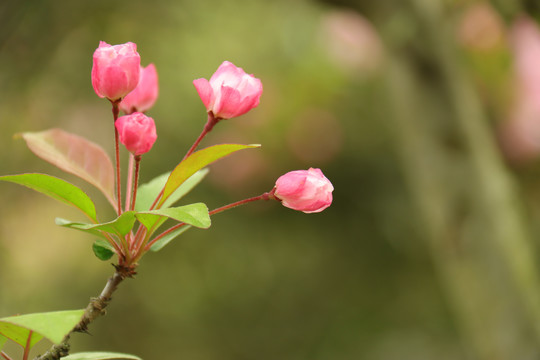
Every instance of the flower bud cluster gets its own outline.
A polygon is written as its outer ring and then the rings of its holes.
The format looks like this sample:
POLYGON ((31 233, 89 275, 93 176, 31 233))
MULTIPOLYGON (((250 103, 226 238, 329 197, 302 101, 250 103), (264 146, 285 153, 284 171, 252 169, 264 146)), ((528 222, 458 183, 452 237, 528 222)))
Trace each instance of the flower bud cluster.
MULTIPOLYGON (((115 126, 119 135, 119 140, 135 157, 150 151, 157 137, 154 119, 143 114, 153 106, 158 96, 158 75, 153 63, 144 68, 140 66, 140 57, 136 50, 136 45, 132 43, 112 46, 102 41, 93 56, 92 83, 97 95, 108 99, 119 107, 126 115, 116 119, 115 126)), ((209 119, 204 131, 185 157, 197 148, 198 143, 212 128, 218 121, 240 116, 258 106, 263 89, 261 81, 230 62, 224 61, 209 80, 203 78, 195 79, 193 83, 209 115, 209 119)), ((320 169, 310 168, 311 169, 292 171, 278 178, 272 193, 273 197, 289 208, 307 213, 317 213, 331 205, 333 187, 329 180, 325 177, 320 169)))

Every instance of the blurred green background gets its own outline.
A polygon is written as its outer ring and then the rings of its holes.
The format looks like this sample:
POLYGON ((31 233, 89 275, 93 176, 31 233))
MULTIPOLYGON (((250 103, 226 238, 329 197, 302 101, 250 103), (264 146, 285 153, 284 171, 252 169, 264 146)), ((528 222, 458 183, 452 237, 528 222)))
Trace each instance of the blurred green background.
MULTIPOLYGON (((132 353, 147 359, 292 359, 334 360, 339 359, 413 360, 432 359, 540 359, 540 283, 538 274, 539 186, 538 146, 525 147, 524 133, 540 144, 540 110, 522 132, 511 133, 511 113, 521 93, 517 90, 512 28, 523 15, 538 16, 537 4, 517 1, 430 0, 340 1, 290 0, 18 1, 10 0, 0 3, 0 173, 46 172, 80 185, 113 217, 104 198, 81 181, 36 158, 14 134, 57 127, 86 137, 112 151, 113 137, 110 104, 96 96, 90 82, 92 55, 100 40, 113 44, 135 41, 144 66, 153 61, 159 72, 160 98, 148 114, 156 120, 159 141, 142 161, 142 183, 175 167, 201 130, 207 117, 191 81, 201 77, 209 78, 222 61, 229 60, 262 80, 264 88, 260 106, 242 117, 220 123, 203 142, 203 146, 222 142, 261 143, 262 149, 244 151, 213 165, 209 177, 182 202, 204 201, 210 209, 270 190, 276 178, 290 170, 320 167, 335 187, 333 205, 320 214, 300 214, 273 202, 252 204, 215 216, 210 230, 190 230, 162 251, 143 257, 136 278, 122 283, 106 315, 90 326, 91 336, 74 335, 72 351, 102 350, 132 353)), ((91 236, 55 226, 54 217, 82 220, 77 212, 27 189, 4 183, 0 185, 0 316, 86 307, 90 296, 97 296, 113 270, 109 262, 99 262, 91 252, 91 236)), ((44 342, 35 352, 43 352, 50 345, 44 342)))

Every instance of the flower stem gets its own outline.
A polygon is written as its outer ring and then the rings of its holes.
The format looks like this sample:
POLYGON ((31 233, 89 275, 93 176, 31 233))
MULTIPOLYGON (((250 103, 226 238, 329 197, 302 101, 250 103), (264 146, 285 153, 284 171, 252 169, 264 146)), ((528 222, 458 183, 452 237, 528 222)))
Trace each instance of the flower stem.
POLYGON ((134 210, 136 203, 137 192, 138 188, 138 184, 140 168, 141 157, 140 155, 136 155, 135 157, 134 155, 135 165, 135 174, 133 188, 133 192, 131 206, 129 209, 132 211, 134 210))
POLYGON ((133 182, 134 157, 134 155, 130 154, 129 158, 128 171, 128 175, 126 185, 126 194, 125 205, 124 209, 129 210, 131 206, 132 205, 130 205, 133 182))
POLYGON ((122 247, 115 241, 111 235, 106 232, 102 231, 101 234, 104 235, 110 245, 113 246, 119 258, 120 263, 123 263, 122 257, 126 258, 126 254, 124 254, 124 251, 122 247))
POLYGON ((209 215, 213 215, 233 208, 247 203, 256 201, 261 200, 265 200, 276 199, 273 195, 273 191, 269 192, 267 192, 258 196, 253 197, 235 202, 215 209, 209 212, 209 215))
MULTIPOLYGON (((112 299, 112 295, 119 285, 124 279, 133 277, 136 274, 134 266, 125 267, 121 266, 115 266, 116 271, 111 278, 110 277, 100 295, 96 298, 92 298, 78 324, 65 336, 60 344, 55 344, 44 354, 35 358, 34 360, 57 360, 68 355, 69 349, 69 340, 71 335, 75 332, 87 332, 89 324, 99 317, 105 314, 105 309, 112 299)), ((6 360, 12 360, 8 357, 5 357, 6 360)))
MULTIPOLYGON (((276 199, 273 194, 274 190, 262 194, 261 195, 238 201, 215 209, 209 212, 210 216, 233 208, 239 206, 252 202, 260 200, 267 200, 276 199)), ((180 223, 168 229, 147 243, 144 250, 148 251, 153 244, 165 236, 178 229, 186 225, 186 223, 180 223)))
MULTIPOLYGON (((115 137, 115 156, 116 170, 117 204, 118 208, 117 211, 118 215, 122 215, 121 186, 120 162, 119 147, 119 136, 118 131, 114 125, 115 137)), ((119 110, 119 104, 121 99, 115 101, 111 101, 112 107, 113 118, 115 123, 118 118, 119 110)))
POLYGON ((215 118, 213 113, 209 111, 207 122, 204 127, 203 130, 186 154, 183 159, 184 160, 188 157, 195 151, 199 144, 202 140, 213 128, 221 119, 219 118, 215 118))
MULTIPOLYGON (((208 112, 208 118, 207 122, 204 127, 202 132, 185 155, 182 160, 183 161, 189 157, 196 149, 202 140, 213 128, 221 119, 214 117, 213 112, 208 112)), ((152 204, 149 210, 153 210, 156 206, 163 195, 163 188, 152 204)))

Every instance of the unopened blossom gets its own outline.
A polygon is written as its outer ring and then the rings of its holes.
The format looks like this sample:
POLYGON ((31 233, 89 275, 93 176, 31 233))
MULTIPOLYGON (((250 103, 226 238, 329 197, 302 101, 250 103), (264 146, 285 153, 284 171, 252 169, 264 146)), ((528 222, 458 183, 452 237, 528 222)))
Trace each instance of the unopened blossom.
POLYGON ((258 106, 261 94, 263 89, 261 81, 252 75, 246 74, 242 68, 237 67, 230 62, 224 61, 219 67, 209 80, 202 78, 194 80, 193 83, 200 97, 208 112, 211 112, 216 119, 228 119, 239 116, 258 106))
POLYGON ((115 126, 118 131, 120 141, 127 149, 131 153, 136 156, 141 155, 147 152, 151 149, 157 138, 154 119, 138 112, 132 114, 119 117, 115 123, 115 126))
POLYGON ((93 55, 92 80, 92 85, 98 97, 107 98, 112 101, 116 101, 122 98, 135 89, 139 81, 140 63, 140 57, 136 50, 136 44, 130 42, 119 45, 110 45, 105 42, 101 41, 99 46, 95 51, 93 55))
POLYGON ((150 63, 146 68, 140 67, 139 81, 137 87, 122 99, 118 107, 125 113, 128 114, 135 112, 145 112, 151 108, 157 100, 158 94, 158 77, 155 65, 150 63))
POLYGON ((283 205, 289 208, 307 213, 315 213, 320 212, 330 206, 332 202, 332 192, 334 189, 332 184, 324 175, 320 169, 311 168, 307 170, 299 170, 288 172, 277 179, 273 192, 273 195, 281 201, 283 205))

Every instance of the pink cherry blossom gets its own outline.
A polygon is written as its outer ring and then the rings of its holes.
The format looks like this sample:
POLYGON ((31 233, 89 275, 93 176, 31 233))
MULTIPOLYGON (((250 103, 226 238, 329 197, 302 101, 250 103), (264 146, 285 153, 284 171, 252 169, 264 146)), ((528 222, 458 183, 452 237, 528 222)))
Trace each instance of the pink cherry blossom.
POLYGON ((118 130, 120 142, 135 156, 141 155, 149 151, 152 147, 157 138, 154 119, 138 112, 132 114, 119 117, 115 123, 116 129, 118 130))
POLYGON ((288 172, 277 179, 274 189, 274 196, 281 200, 282 204, 287 207, 296 210, 302 211, 305 213, 315 213, 320 212, 330 206, 332 202, 332 192, 334 189, 332 184, 324 175, 320 169, 311 168, 307 170, 299 170, 288 172))
POLYGON ((158 77, 155 65, 150 63, 146 68, 142 67, 140 69, 140 75, 137 87, 121 100, 119 107, 124 113, 129 114, 136 112, 145 112, 151 108, 157 100, 158 94, 158 77))
POLYGON ((92 84, 95 91, 98 96, 113 101, 119 100, 135 89, 139 81, 140 63, 140 57, 136 50, 136 44, 130 42, 123 44, 113 46, 101 41, 99 46, 95 51, 93 56, 92 79, 92 84))
POLYGON ((262 84, 260 80, 251 75, 246 74, 242 68, 237 67, 230 62, 224 61, 219 67, 209 80, 202 78, 194 80, 193 83, 203 103, 206 107, 207 111, 212 113, 216 119, 228 119, 239 116, 258 106, 262 90, 262 84))

